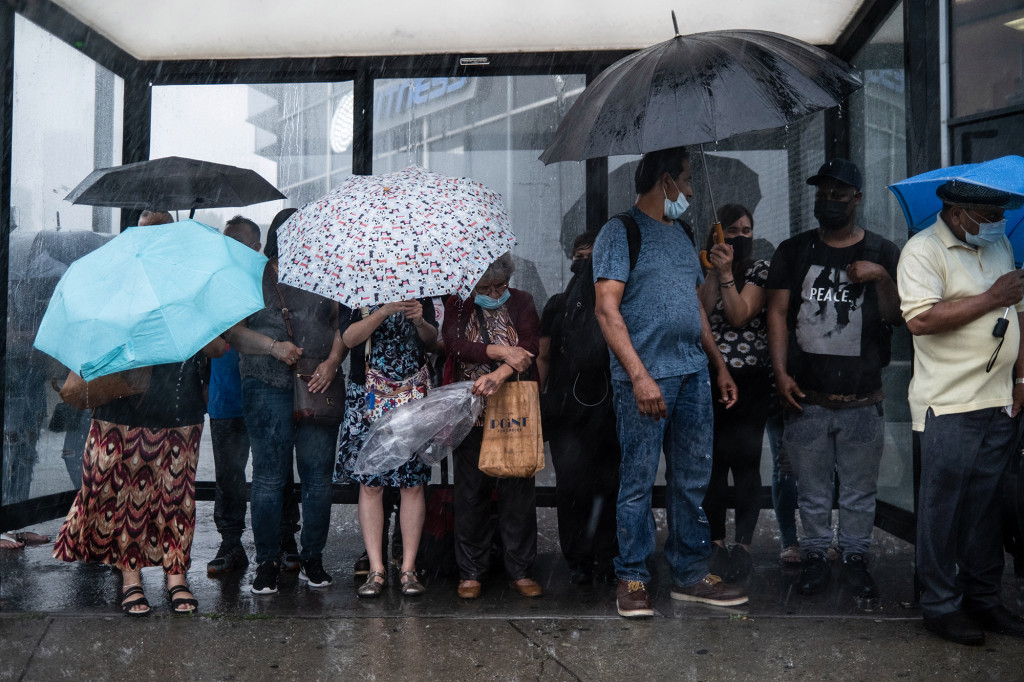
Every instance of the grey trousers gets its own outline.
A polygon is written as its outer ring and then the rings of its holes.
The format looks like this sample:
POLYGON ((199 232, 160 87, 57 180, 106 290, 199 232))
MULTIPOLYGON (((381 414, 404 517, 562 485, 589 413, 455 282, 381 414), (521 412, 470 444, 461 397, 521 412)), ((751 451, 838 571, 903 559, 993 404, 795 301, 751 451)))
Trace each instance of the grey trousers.
POLYGON ((884 442, 884 417, 882 403, 869 406, 845 409, 834 409, 805 404, 801 413, 787 413, 782 441, 796 473, 800 516, 804 534, 799 544, 804 551, 826 552, 832 540, 831 516, 836 473, 839 479, 839 545, 845 554, 865 554, 870 548, 874 523, 878 473, 884 442))
POLYGON ((962 413, 938 416, 928 410, 924 431, 919 434, 921 465, 916 551, 918 576, 923 588, 920 604, 925 617, 937 617, 962 608, 969 611, 983 610, 999 605, 1004 560, 999 502, 999 484, 1018 436, 1018 418, 1010 418, 1000 407, 962 413))

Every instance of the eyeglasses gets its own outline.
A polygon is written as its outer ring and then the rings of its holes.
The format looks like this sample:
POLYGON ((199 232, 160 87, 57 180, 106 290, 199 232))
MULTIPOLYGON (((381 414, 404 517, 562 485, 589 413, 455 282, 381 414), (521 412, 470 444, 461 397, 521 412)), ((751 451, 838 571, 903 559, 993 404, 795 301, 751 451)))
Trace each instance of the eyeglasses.
POLYGON ((475 289, 476 293, 488 296, 492 298, 499 298, 507 290, 509 285, 508 282, 486 285, 478 285, 475 289))

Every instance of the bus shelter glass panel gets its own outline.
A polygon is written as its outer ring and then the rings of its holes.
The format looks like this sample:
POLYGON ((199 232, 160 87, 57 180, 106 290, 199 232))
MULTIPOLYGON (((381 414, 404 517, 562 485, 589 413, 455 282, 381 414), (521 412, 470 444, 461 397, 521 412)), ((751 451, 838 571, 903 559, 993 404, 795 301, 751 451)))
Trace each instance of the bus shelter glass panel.
MULTIPOLYGON (((265 244, 267 230, 276 213, 286 207, 301 207, 339 185, 352 174, 353 108, 353 90, 351 81, 322 83, 177 85, 153 87, 151 130, 151 158, 174 155, 233 165, 254 170, 281 191, 288 199, 247 206, 198 210, 195 219, 222 230, 227 220, 237 215, 251 219, 261 227, 261 243, 265 244)), ((201 441, 197 481, 214 481, 214 467, 209 431, 206 427, 201 441)), ((187 218, 187 212, 180 212, 179 218, 187 218)))
POLYGON ((112 233, 121 220, 117 209, 72 205, 63 198, 93 170, 121 162, 123 80, 18 14, 15 23, 12 147, 10 262, 8 276, 8 303, 2 489, 3 506, 78 488, 81 478, 81 460, 89 418, 60 404, 56 389, 67 375, 67 368, 31 347, 36 331, 57 281, 69 263, 100 241, 81 233, 112 233))
POLYGON ((1019 0, 954 0, 951 5, 950 21, 951 63, 949 68, 952 85, 952 116, 956 118, 1024 105, 1024 8, 1019 0))
MULTIPOLYGON (((908 239, 907 225, 897 201, 887 186, 907 177, 906 141, 906 104, 902 5, 898 5, 884 23, 855 57, 852 64, 862 71, 864 87, 850 96, 850 138, 851 158, 861 168, 864 180, 863 197, 859 210, 860 226, 878 233, 902 247, 908 239)), ((913 363, 911 338, 904 325, 894 328, 891 343, 891 362, 883 371, 883 386, 885 393, 886 436, 878 483, 878 500, 907 511, 913 511, 913 456, 909 406, 907 398, 913 363)))

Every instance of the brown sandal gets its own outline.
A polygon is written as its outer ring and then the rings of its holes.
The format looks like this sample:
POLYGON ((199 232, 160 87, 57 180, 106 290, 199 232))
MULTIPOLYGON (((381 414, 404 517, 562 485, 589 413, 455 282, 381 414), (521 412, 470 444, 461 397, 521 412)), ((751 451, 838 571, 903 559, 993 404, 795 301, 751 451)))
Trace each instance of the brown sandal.
POLYGON ((368 575, 366 582, 357 589, 357 596, 361 598, 376 598, 382 593, 386 583, 386 572, 371 571, 368 575), (378 576, 382 581, 377 582, 378 576))
POLYGON ((419 580, 415 570, 407 571, 401 573, 401 591, 403 595, 410 596, 419 596, 425 592, 425 588, 419 580))

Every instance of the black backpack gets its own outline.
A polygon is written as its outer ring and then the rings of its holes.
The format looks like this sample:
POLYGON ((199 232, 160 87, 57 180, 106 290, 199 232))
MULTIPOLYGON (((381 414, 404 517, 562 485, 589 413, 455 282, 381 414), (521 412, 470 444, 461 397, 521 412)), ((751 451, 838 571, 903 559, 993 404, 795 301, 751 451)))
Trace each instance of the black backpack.
MULTIPOLYGON (((563 313, 558 323, 561 340, 560 352, 566 363, 568 377, 573 381, 580 373, 600 371, 608 372, 609 364, 608 348, 596 317, 596 294, 593 279, 592 263, 588 260, 583 269, 572 278, 563 295, 563 313)), ((641 233, 637 223, 630 213, 624 212, 613 216, 624 224, 626 230, 631 272, 635 268, 641 245, 641 233)), ((685 222, 679 221, 692 243, 696 243, 693 232, 685 222)))

